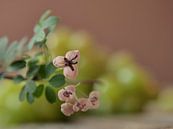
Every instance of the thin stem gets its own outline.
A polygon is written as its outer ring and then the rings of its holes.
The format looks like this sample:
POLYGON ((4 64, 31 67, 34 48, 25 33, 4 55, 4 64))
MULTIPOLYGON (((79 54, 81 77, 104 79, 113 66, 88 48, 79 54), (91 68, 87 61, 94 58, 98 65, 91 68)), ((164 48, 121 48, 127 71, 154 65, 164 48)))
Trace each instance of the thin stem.
POLYGON ((78 80, 76 81, 66 80, 67 82, 75 84, 80 84, 78 83, 83 84, 87 84, 92 85, 96 83, 101 83, 101 81, 97 80, 78 80))
POLYGON ((98 80, 83 80, 78 82, 81 82, 79 83, 91 84, 98 83, 102 83, 98 80))

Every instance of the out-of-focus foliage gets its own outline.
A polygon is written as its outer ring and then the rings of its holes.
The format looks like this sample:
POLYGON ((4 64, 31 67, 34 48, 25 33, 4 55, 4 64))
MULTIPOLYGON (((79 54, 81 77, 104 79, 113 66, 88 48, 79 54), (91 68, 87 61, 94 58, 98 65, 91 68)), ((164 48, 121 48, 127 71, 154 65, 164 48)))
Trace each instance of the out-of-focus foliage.
POLYGON ((164 89, 162 89, 162 90, 158 97, 157 101, 152 103, 153 108, 157 109, 159 111, 173 112, 173 87, 171 86, 169 87, 168 87, 164 89))
POLYGON ((63 120, 64 118, 60 111, 60 104, 59 100, 56 104, 51 104, 47 102, 44 96, 41 97, 37 100, 31 105, 26 102, 20 102, 18 98, 19 97, 18 95, 22 86, 18 84, 16 84, 12 81, 6 80, 2 80, 4 81, 0 81, 0 124, 18 123, 33 122, 41 122, 63 120))
POLYGON ((53 65, 49 55, 47 45, 46 46, 47 37, 55 28, 57 24, 58 18, 55 16, 50 16, 50 11, 48 10, 43 14, 34 28, 34 34, 33 36, 27 45, 26 46, 27 41, 24 37, 20 42, 16 41, 10 44, 8 43, 8 39, 9 38, 5 37, 0 38, 0 79, 2 80, 3 78, 13 80, 18 83, 23 82, 23 86, 19 94, 19 100, 24 102, 25 98, 29 103, 32 103, 39 97, 34 95, 36 94, 40 94, 40 90, 38 90, 36 82, 42 82, 42 85, 43 89, 46 88, 46 93, 45 93, 47 100, 51 103, 55 103, 56 101, 56 95, 53 89, 48 87, 53 85, 54 88, 57 87, 63 86, 65 83, 65 79, 63 75, 59 75, 56 70, 57 70, 53 65), (27 53, 29 53, 34 50, 31 48, 37 48, 35 54, 31 56, 27 53), (54 74, 58 74, 56 79, 57 80, 52 83, 51 83, 53 79, 51 75, 56 75, 54 74), (40 64, 40 57, 45 59, 40 64), (10 76, 11 72, 13 72, 16 74, 14 76, 10 76), (23 74, 20 74, 23 72, 19 72, 24 69, 23 74))
POLYGON ((1 37, 0 40, 0 67, 3 68, 4 68, 14 61, 16 58, 21 56, 26 49, 25 45, 27 41, 26 37, 25 39, 24 37, 23 39, 19 41, 15 41, 11 43, 8 42, 8 38, 6 37, 1 37))
POLYGON ((153 78, 140 66, 134 61, 133 57, 126 53, 118 53, 120 54, 116 54, 111 57, 110 58, 107 65, 108 72, 100 78, 101 83, 100 84, 96 84, 96 89, 100 91, 101 95, 100 101, 101 101, 100 111, 103 112, 137 112, 142 110, 147 102, 151 99, 155 98, 157 96, 158 90, 157 84, 153 78))
POLYGON ((4 37, 0 38, 0 80, 1 78, 0 87, 0 123, 4 124, 8 123, 43 121, 54 121, 58 119, 62 119, 63 118, 60 112, 60 106, 59 102, 56 97, 57 87, 63 86, 65 83, 65 77, 61 74, 60 74, 58 69, 53 66, 52 61, 48 52, 46 43, 48 34, 53 31, 57 24, 58 18, 55 16, 50 16, 50 11, 46 11, 41 17, 37 24, 34 28, 34 35, 28 43, 25 37, 21 41, 17 41, 10 43, 12 44, 8 43, 8 38, 4 37), (56 75, 56 81, 54 78, 56 75), (45 97, 41 96, 45 94, 45 97), (23 103, 19 102, 23 100, 23 103), (30 106, 27 102, 31 104, 30 106), (9 79, 8 81, 5 79, 9 79))
POLYGON ((49 10, 47 10, 41 17, 38 22, 34 28, 34 35, 31 39, 28 44, 28 49, 32 49, 34 45, 41 46, 45 45, 45 43, 47 39, 47 35, 54 30, 57 24, 58 20, 59 19, 55 16, 50 16, 51 11, 49 10))

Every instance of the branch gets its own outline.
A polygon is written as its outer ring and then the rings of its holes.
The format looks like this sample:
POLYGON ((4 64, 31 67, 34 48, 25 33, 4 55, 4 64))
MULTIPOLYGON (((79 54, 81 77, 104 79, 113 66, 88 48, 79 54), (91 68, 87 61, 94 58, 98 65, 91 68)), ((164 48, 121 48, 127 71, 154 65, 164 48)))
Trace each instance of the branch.
POLYGON ((0 72, 0 76, 1 76, 6 79, 13 80, 13 78, 16 76, 12 75, 6 75, 5 72, 0 72))
MULTIPOLYGON (((0 72, 0 76, 1 76, 6 79, 11 80, 12 80, 19 75, 16 74, 11 74, 13 73, 9 74, 8 74, 4 72, 0 72)), ((25 78, 24 78, 25 80, 27 79, 25 78)))

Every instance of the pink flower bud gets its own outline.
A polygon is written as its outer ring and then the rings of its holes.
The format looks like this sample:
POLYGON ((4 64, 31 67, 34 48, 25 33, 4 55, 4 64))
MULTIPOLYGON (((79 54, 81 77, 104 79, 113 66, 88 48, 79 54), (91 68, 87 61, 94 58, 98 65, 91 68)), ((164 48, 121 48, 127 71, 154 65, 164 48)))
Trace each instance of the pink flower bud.
POLYGON ((77 65, 73 65, 73 69, 74 67, 73 71, 70 67, 65 67, 63 72, 65 77, 72 80, 76 79, 76 78, 78 74, 78 70, 77 65))
POLYGON ((57 67, 64 67, 65 65, 65 61, 63 56, 57 56, 57 57, 53 59, 53 65, 57 67))
POLYGON ((99 92, 97 91, 92 91, 89 96, 89 101, 90 101, 92 105, 91 108, 94 109, 98 108, 100 104, 99 101, 99 92))
POLYGON ((89 108, 90 110, 91 105, 90 100, 89 102, 87 98, 80 98, 80 100, 79 98, 73 106, 73 110, 76 112, 80 111, 80 110, 84 112, 88 110, 89 108))
POLYGON ((58 98, 62 101, 73 103, 76 101, 76 96, 75 92, 76 90, 74 85, 70 85, 68 86, 63 89, 59 90, 58 94, 58 98))
POLYGON ((73 51, 68 51, 65 56, 68 60, 75 62, 79 62, 78 61, 80 58, 80 54, 79 50, 71 50, 73 51))
POLYGON ((64 115, 69 116, 73 114, 74 113, 73 109, 73 105, 70 103, 63 103, 61 106, 61 111, 64 115))

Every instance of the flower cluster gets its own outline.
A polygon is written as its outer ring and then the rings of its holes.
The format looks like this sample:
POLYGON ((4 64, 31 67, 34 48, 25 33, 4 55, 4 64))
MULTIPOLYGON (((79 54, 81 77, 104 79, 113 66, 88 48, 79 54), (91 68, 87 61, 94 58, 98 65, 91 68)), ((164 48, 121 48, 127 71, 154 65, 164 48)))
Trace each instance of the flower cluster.
MULTIPOLYGON (((69 116, 76 112, 80 111, 84 112, 88 110, 89 109, 95 109, 99 107, 99 94, 97 91, 93 91, 90 93, 88 98, 78 98, 76 94, 76 86, 74 85, 69 85, 63 88, 64 89, 59 90, 58 94, 58 98, 62 101, 64 102, 61 106, 61 110, 64 115, 69 116)), ((73 50, 66 53, 65 56, 57 56, 53 61, 54 66, 58 67, 59 68, 63 68, 64 71, 63 72, 65 77, 72 80, 76 79, 78 73, 77 64, 80 58, 80 55, 79 50, 73 50)))
POLYGON ((76 112, 81 111, 85 112, 86 111, 89 109, 94 109, 98 108, 99 104, 99 100, 98 102, 99 97, 99 93, 97 91, 93 91, 90 93, 88 98, 79 98, 77 97, 75 91, 76 93, 76 89, 75 85, 69 85, 64 88, 60 90, 59 90, 58 94, 58 98, 62 101, 66 102, 62 104, 61 107, 61 111, 64 115, 69 116, 76 112))

